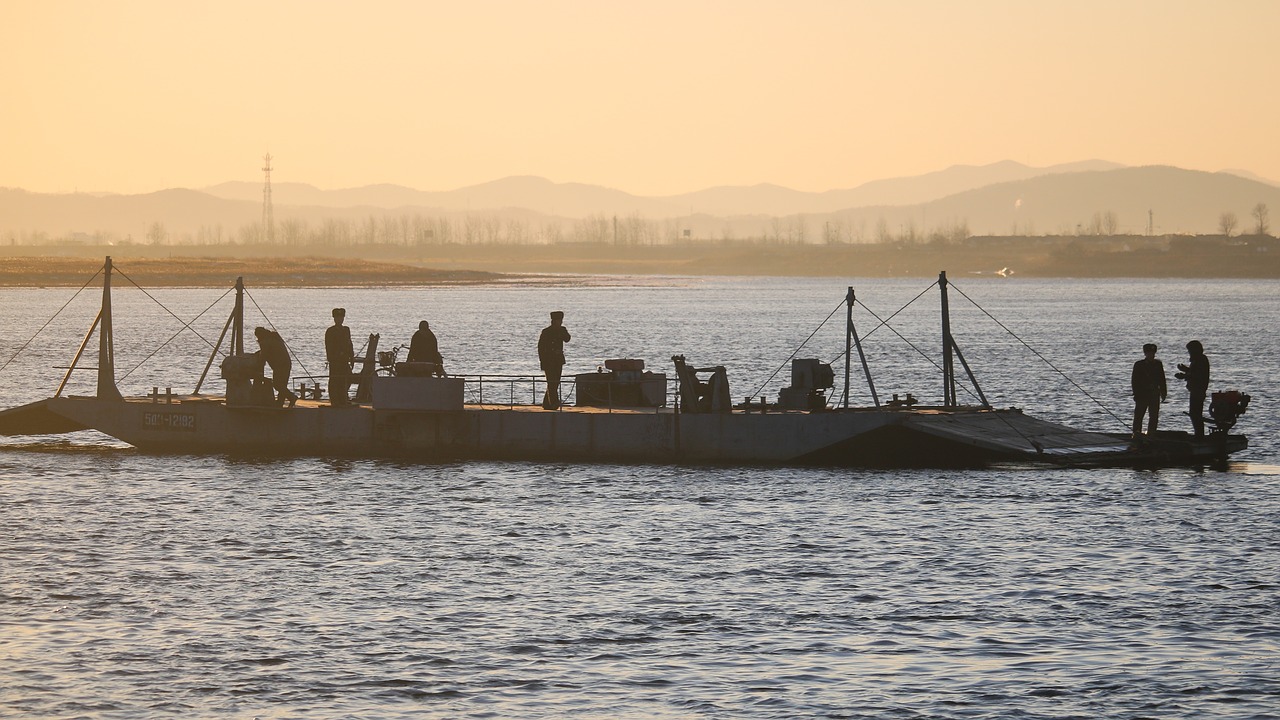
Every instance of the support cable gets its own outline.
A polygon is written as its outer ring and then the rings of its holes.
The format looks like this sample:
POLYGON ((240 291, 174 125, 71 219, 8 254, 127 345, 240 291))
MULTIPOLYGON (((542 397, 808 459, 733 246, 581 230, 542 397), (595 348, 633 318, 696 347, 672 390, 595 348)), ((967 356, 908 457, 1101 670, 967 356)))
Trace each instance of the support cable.
MULTIPOLYGON (((881 326, 887 327, 932 365, 941 372, 943 369, 931 356, 921 350, 903 336, 887 322, 891 317, 881 321, 881 326)), ((1001 414, 997 412, 995 416, 1017 435, 1038 451, 1041 449, 1039 443, 1028 436, 1001 414)), ((990 406, 981 395, 975 393, 975 391, 966 385, 962 384, 957 386, 971 397, 980 401, 989 409, 990 406)), ((858 301, 868 313, 879 319, 875 312, 860 301, 858 301)), ((923 293, 907 304, 909 305, 919 298, 923 293)), ((893 314, 895 315, 907 306, 904 306, 893 314)), ((964 362, 962 357, 962 364, 964 362)))
POLYGON ((1033 347, 1024 341, 1015 333, 952 283, 952 287, 962 296, 1008 333, 1016 340, 1057 373, 1110 416, 1127 429, 1128 423, 1116 415, 1105 405, 1093 396, 1064 372, 1058 368, 1033 347))
POLYGON ((2 371, 17 358, 17 356, 31 344, 36 338, 43 331, 57 318, 59 314, 69 306, 81 292, 87 288, 102 272, 101 266, 98 270, 65 304, 57 311, 25 342, 24 342, 4 364, 0 366, 0 371, 2 371))
MULTIPOLYGON (((935 359, 927 353, 922 350, 900 333, 892 326, 888 324, 889 320, 894 316, 890 316, 889 318, 883 319, 877 329, 882 326, 887 328, 934 367, 941 372, 943 369, 935 359)), ((963 385, 959 385, 962 389, 975 399, 979 399, 973 390, 963 385)), ((880 320, 879 316, 859 300, 858 303, 874 317, 878 320, 880 320)), ((905 306, 893 314, 895 315, 902 311, 907 306, 905 306)), ((914 298, 911 302, 915 302, 914 298)), ((919 299, 919 294, 916 299, 919 299)))
MULTIPOLYGON (((941 372, 942 368, 931 356, 923 351, 895 329, 889 322, 908 307, 921 298, 938 283, 935 281, 916 296, 886 318, 882 318, 861 300, 855 300, 856 304, 860 306, 880 323, 862 337, 864 341, 876 331, 882 327, 886 327, 934 367, 941 372)), ((959 386, 974 399, 980 399, 968 386, 959 386)), ((843 352, 832 360, 829 364, 835 364, 842 358, 843 352)))
POLYGON ((214 343, 206 338, 193 328, 190 327, 190 323, 186 323, 144 288, 127 275, 116 266, 113 266, 113 271, 126 279, 144 294, 163 309, 176 320, 184 325, 183 330, 188 329, 212 348, 215 347, 214 343))
MULTIPOLYGON (((197 315, 188 322, 167 340, 148 355, 144 359, 123 375, 116 382, 121 382, 128 377, 180 335, 186 330, 190 329, 190 325, 198 320, 211 309, 224 299, 235 288, 230 288, 197 315)), ((215 346, 215 352, 221 349, 215 346)))
POLYGON ((822 328, 846 303, 842 300, 833 310, 803 342, 792 351, 792 352, 783 362, 762 384, 753 395, 759 395, 773 378, 779 373, 822 328))
MULTIPOLYGON (((918 300, 935 285, 938 285, 937 280, 914 298, 896 311, 887 318, 881 319, 873 310, 860 300, 856 301, 860 306, 870 314, 881 322, 864 336, 864 339, 881 327, 887 327, 904 342, 924 358, 924 359, 941 372, 942 368, 936 360, 916 346, 889 324, 890 320, 909 306, 918 300)), ((995 417, 1005 424, 1008 428, 1025 441, 1033 448, 1039 451, 1042 449, 1041 445, 1035 440, 1027 435, 1000 413, 996 412, 995 417)), ((958 386, 970 396, 982 402, 988 407, 990 407, 983 398, 966 385, 962 384, 958 386)), ((840 356, 839 356, 831 362, 836 362, 840 356)), ((949 283, 953 289, 954 284, 949 283)), ((964 363, 962 355, 962 363, 964 363)))
MULTIPOLYGON (((859 300, 855 302, 861 305, 874 317, 878 320, 880 320, 880 324, 861 337, 865 340, 882 326, 887 326, 890 321, 922 297, 939 283, 936 280, 928 286, 913 298, 889 316, 888 318, 882 319, 867 306, 859 300)), ((889 330, 894 330, 891 326, 889 330)))

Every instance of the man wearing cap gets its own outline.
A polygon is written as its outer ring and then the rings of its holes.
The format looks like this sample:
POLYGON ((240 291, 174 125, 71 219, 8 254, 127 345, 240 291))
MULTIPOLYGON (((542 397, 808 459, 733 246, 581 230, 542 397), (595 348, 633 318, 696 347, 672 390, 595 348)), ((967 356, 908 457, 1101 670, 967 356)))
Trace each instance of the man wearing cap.
POLYGON ((333 308, 332 313, 334 324, 327 329, 325 336, 326 357, 329 367, 329 374, 331 406, 349 405, 349 387, 351 383, 351 374, 354 358, 354 351, 349 328, 344 325, 345 308, 333 308))
POLYGON ((1142 438, 1141 428, 1144 414, 1148 416, 1148 435, 1154 434, 1158 424, 1160 403, 1167 399, 1167 389, 1166 378, 1162 362, 1156 358, 1157 346, 1151 343, 1143 345, 1144 358, 1134 363, 1132 372, 1131 384, 1135 405, 1133 427, 1133 437, 1136 441, 1142 438))
POLYGON ((564 315, 562 311, 550 312, 551 324, 542 330, 538 342, 538 351, 541 368, 544 372, 548 386, 542 402, 543 409, 554 410, 560 406, 559 385, 565 360, 563 344, 570 341, 570 334, 562 323, 564 315))
POLYGON ((1193 339, 1185 345, 1189 355, 1189 364, 1177 364, 1179 372, 1175 374, 1175 378, 1184 380, 1190 395, 1190 407, 1189 412, 1196 437, 1204 436, 1204 407, 1210 379, 1210 364, 1201 342, 1193 339))

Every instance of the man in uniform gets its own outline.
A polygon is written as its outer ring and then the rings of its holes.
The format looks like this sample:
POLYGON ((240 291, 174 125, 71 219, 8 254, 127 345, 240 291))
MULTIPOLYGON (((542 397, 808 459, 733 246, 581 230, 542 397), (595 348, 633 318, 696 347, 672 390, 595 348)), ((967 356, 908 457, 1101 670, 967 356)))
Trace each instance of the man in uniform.
POLYGON ((550 410, 558 409, 560 403, 559 386, 565 359, 563 347, 565 343, 570 341, 570 334, 562 323, 564 315, 562 311, 550 312, 551 324, 542 330, 538 342, 538 352, 541 368, 546 376, 547 388, 541 407, 550 410))
POLYGON ((1155 358, 1157 348, 1156 344, 1148 343, 1143 346, 1144 358, 1134 363, 1131 379, 1131 384, 1135 405, 1133 427, 1133 438, 1139 441, 1142 437, 1141 428, 1144 414, 1148 415, 1148 435, 1154 434, 1158 425, 1160 403, 1167 399, 1167 389, 1166 378, 1162 362, 1155 358))
POLYGON ((345 315, 345 308, 333 308, 332 313, 334 324, 326 330, 325 339, 326 358, 329 366, 329 375, 331 406, 349 405, 349 389, 354 358, 354 351, 349 328, 344 325, 345 315))

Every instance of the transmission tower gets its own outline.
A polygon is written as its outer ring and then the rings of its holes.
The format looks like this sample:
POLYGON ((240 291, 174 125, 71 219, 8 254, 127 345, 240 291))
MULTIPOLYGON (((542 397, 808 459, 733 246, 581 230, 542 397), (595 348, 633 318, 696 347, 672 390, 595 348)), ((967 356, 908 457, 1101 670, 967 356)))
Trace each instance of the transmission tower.
POLYGON ((271 163, 272 157, 269 153, 264 156, 264 172, 265 178, 263 194, 263 213, 262 222, 265 239, 268 244, 274 244, 274 222, 271 183, 271 163))

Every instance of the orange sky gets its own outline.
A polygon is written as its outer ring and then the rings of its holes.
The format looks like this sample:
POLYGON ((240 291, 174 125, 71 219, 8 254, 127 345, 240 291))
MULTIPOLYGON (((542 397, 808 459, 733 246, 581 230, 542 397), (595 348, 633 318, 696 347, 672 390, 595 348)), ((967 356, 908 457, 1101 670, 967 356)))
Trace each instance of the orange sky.
POLYGON ((520 173, 608 186, 647 196, 766 181, 807 191, 852 187, 870 180, 1009 159, 1036 166, 1096 158, 1131 164, 1167 164, 1202 170, 1243 169, 1280 181, 1280 3, 1273 0, 1139 1, 918 0, 757 2, 728 0, 395 2, 53 2, 10 0, 0 5, 0 186, 59 192, 78 190, 136 192, 261 178, 261 155, 275 155, 274 180, 337 188, 384 182, 440 191, 520 173))

